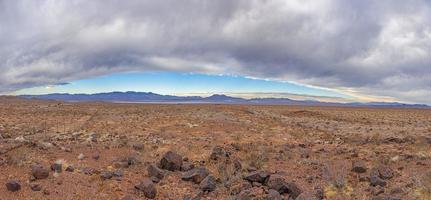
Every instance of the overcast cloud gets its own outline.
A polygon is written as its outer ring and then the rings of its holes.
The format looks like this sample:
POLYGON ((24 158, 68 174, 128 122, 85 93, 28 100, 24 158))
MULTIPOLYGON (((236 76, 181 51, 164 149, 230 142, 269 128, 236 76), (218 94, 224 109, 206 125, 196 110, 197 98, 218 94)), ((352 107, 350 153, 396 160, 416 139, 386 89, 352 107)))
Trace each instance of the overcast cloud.
POLYGON ((38 1, 0 0, 0 92, 8 92, 28 87, 66 82, 115 72, 159 70, 211 73, 219 74, 223 73, 284 80, 347 91, 357 94, 393 97, 401 101, 431 104, 431 1, 427 0, 277 0, 191 0, 187 1, 169 0, 90 0, 42 0, 38 1))

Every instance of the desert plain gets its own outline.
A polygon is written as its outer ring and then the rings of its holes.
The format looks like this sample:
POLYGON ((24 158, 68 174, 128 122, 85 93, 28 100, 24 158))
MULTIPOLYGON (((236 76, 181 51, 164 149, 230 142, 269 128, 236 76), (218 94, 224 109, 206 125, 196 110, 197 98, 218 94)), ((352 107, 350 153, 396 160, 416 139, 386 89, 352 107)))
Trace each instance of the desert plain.
POLYGON ((16 97, 0 97, 0 200, 31 199, 74 199, 130 200, 135 199, 222 199, 274 199, 304 200, 331 199, 385 200, 408 199, 431 200, 431 109, 343 107, 189 104, 119 104, 98 102, 90 103, 76 103, 53 101, 29 100, 16 97))

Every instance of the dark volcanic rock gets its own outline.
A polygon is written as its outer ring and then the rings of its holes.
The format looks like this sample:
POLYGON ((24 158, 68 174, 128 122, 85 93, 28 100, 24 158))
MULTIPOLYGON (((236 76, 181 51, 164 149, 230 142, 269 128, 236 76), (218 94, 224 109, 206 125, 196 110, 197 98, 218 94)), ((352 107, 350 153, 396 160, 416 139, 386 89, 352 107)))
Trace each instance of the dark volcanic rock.
POLYGON ((150 199, 154 199, 156 197, 157 191, 157 190, 154 184, 151 179, 147 178, 145 178, 140 184, 135 186, 135 188, 143 192, 145 197, 149 198, 150 199))
POLYGON ((267 184, 270 189, 273 189, 277 191, 282 194, 285 193, 289 192, 288 191, 287 185, 288 185, 284 178, 280 175, 276 174, 274 174, 269 177, 268 182, 267 184))
POLYGON ((302 193, 302 189, 295 183, 292 182, 287 184, 287 188, 289 196, 295 199, 302 193))
POLYGON ((201 167, 199 167, 190 170, 184 173, 182 177, 182 180, 188 181, 192 181, 197 184, 198 184, 205 178, 209 175, 209 171, 205 168, 201 167))
POLYGON ((161 169, 156 166, 157 165, 152 164, 147 167, 147 170, 150 177, 155 177, 159 179, 163 179, 165 174, 165 172, 161 169))
POLYGON ((124 176, 124 172, 120 170, 117 170, 112 172, 113 177, 123 177, 124 176))
POLYGON ((44 179, 48 178, 49 174, 49 170, 44 168, 42 165, 36 164, 38 165, 33 165, 31 168, 32 172, 31 172, 33 176, 37 179, 44 179))
POLYGON ((100 156, 101 155, 97 152, 95 152, 92 156, 93 159, 95 160, 99 160, 100 156))
POLYGON ((264 190, 260 187, 253 187, 242 191, 236 196, 235 200, 248 200, 261 199, 265 199, 265 196, 268 196, 264 194, 264 190))
POLYGON ((74 167, 72 166, 68 166, 65 170, 65 171, 70 172, 74 172, 74 167))
POLYGON ((224 157, 228 157, 230 155, 222 148, 224 147, 219 146, 215 146, 213 149, 211 154, 210 157, 211 160, 217 160, 224 157))
POLYGON ((353 161, 352 164, 352 171, 358 173, 364 173, 368 170, 367 169, 366 165, 364 161, 353 161))
POLYGON ((188 171, 194 168, 194 164, 190 162, 183 162, 182 167, 181 165, 181 170, 184 171, 188 171))
POLYGON ((8 190, 12 192, 15 192, 20 190, 21 189, 21 185, 18 181, 12 180, 10 182, 9 180, 6 184, 7 191, 8 190))
POLYGON ((30 187, 32 191, 41 191, 42 190, 42 186, 39 184, 31 184, 30 187))
POLYGON ((58 173, 62 172, 62 164, 55 163, 51 165, 51 170, 58 173))
POLYGON ((216 182, 214 177, 210 175, 208 176, 206 176, 206 178, 202 180, 201 184, 200 182, 200 188, 202 191, 206 191, 210 192, 215 190, 216 188, 216 182))
POLYGON ((102 173, 101 171, 100 177, 104 180, 111 179, 113 177, 113 173, 109 171, 103 171, 102 173))
POLYGON ((246 190, 252 187, 252 185, 249 181, 243 180, 241 181, 231 185, 230 188, 231 194, 235 195, 240 193, 241 191, 246 190))
POLYGON ((252 182, 258 182, 264 184, 265 184, 268 179, 270 175, 270 173, 266 171, 258 170, 259 171, 255 171, 251 172, 244 177, 244 179, 249 181, 252 182))
POLYGON ((99 172, 95 169, 90 167, 86 167, 82 169, 82 172, 86 175, 90 175, 90 176, 99 172))
POLYGON ((141 151, 144 150, 144 144, 142 143, 137 142, 132 144, 133 149, 137 151, 141 151))
POLYGON ((275 189, 271 189, 268 191, 268 195, 267 199, 270 200, 282 200, 283 198, 278 191, 274 190, 275 189))
POLYGON ((141 162, 137 157, 133 156, 128 156, 130 157, 124 157, 118 158, 113 161, 113 166, 116 168, 127 168, 133 165, 136 165, 141 163, 141 162))
POLYGON ((180 170, 183 162, 182 157, 178 154, 174 152, 170 151, 168 151, 162 158, 160 162, 160 165, 162 169, 165 169, 171 171, 175 171, 180 170))
POLYGON ((373 186, 379 186, 383 187, 386 186, 386 181, 377 176, 373 175, 371 175, 370 178, 370 185, 373 186))
POLYGON ((394 173, 392 169, 388 166, 381 166, 377 168, 378 172, 379 172, 380 178, 385 179, 383 180, 391 179, 394 175, 394 173))
POLYGON ((203 194, 202 190, 201 192, 200 192, 193 196, 189 195, 185 195, 183 199, 184 200, 200 200, 202 198, 203 194))

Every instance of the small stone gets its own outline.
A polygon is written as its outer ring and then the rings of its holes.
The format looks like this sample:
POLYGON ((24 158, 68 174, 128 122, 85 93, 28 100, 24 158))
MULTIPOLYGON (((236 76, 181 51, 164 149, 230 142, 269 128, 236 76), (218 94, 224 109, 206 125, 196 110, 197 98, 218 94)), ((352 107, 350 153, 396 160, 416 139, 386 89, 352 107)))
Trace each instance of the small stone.
POLYGON ((283 199, 279 192, 273 189, 269 189, 271 190, 268 190, 268 198, 266 199, 271 200, 281 200, 283 199))
POLYGON ((92 157, 94 160, 99 160, 100 156, 100 154, 96 152, 96 153, 93 154, 92 157))
POLYGON ((352 164, 352 171, 358 173, 365 173, 367 169, 366 165, 364 161, 353 161, 352 164))
POLYGON ((151 177, 157 177, 159 179, 163 179, 165 174, 165 172, 161 169, 156 166, 157 165, 152 164, 147 167, 148 175, 151 177))
POLYGON ((182 157, 178 154, 174 152, 170 151, 168 151, 162 158, 160 162, 160 165, 162 169, 165 169, 171 171, 175 171, 180 170, 183 162, 182 157))
POLYGON ((393 171, 390 167, 386 166, 381 166, 377 168, 378 172, 379 172, 380 178, 384 179, 385 180, 390 179, 394 176, 394 172, 393 171))
POLYGON ((249 166, 247 169, 248 172, 253 172, 258 170, 255 168, 255 167, 249 166))
POLYGON ((377 176, 371 176, 370 179, 370 185, 376 187, 374 186, 378 186, 385 187, 386 185, 386 181, 377 176))
POLYGON ((113 177, 113 173, 109 171, 103 171, 102 173, 101 171, 100 177, 104 180, 111 179, 113 177))
POLYGON ((154 199, 156 197, 157 191, 156 186, 155 188, 154 184, 151 179, 147 178, 145 178, 140 184, 135 186, 135 188, 143 192, 145 197, 146 197, 150 199, 154 199))
POLYGON ((200 200, 202 198, 203 194, 202 190, 201 192, 200 192, 193 196, 189 195, 185 195, 183 199, 184 200, 200 200))
POLYGON ((358 177, 358 178, 360 182, 364 182, 369 181, 369 176, 366 176, 368 175, 361 173, 363 174, 359 174, 358 177))
POLYGON ((252 185, 249 181, 244 180, 242 181, 241 181, 235 184, 230 187, 231 194, 234 195, 239 194, 241 191, 249 189, 253 186, 252 185))
POLYGON ((144 150, 144 144, 142 143, 133 143, 132 145, 133 149, 137 151, 141 151, 144 150))
POLYGON ((224 157, 228 157, 230 155, 222 148, 224 147, 219 146, 215 146, 213 149, 211 154, 210 157, 211 160, 217 160, 224 157))
POLYGON ((90 176, 98 172, 97 171, 97 170, 93 168, 89 167, 85 167, 82 171, 85 175, 90 175, 90 176))
POLYGON ((184 162, 183 163, 181 167, 181 170, 184 171, 188 171, 194 168, 194 164, 190 162, 186 162, 188 161, 184 162))
POLYGON ((215 190, 216 189, 216 185, 215 178, 213 176, 209 175, 210 176, 206 176, 206 178, 201 181, 200 185, 200 189, 203 191, 205 191, 210 192, 215 190))
POLYGON ((74 167, 69 165, 69 166, 66 167, 65 171, 70 172, 74 172, 74 167))
POLYGON ((32 168, 32 175, 37 179, 44 179, 48 178, 49 174, 49 171, 46 169, 41 165, 37 164, 38 165, 33 165, 32 168))
POLYGON ((251 182, 258 182, 264 184, 265 184, 270 175, 270 173, 266 171, 258 170, 259 171, 254 171, 248 174, 243 178, 251 182))
POLYGON ((397 187, 393 188, 390 192, 390 194, 403 194, 404 192, 403 188, 399 187, 397 187))
POLYGON ((141 162, 137 157, 133 156, 128 156, 130 157, 124 157, 116 158, 113 162, 114 169, 115 168, 128 168, 130 166, 140 164, 141 162))
POLYGON ((267 184, 270 189, 273 189, 277 191, 282 194, 288 192, 287 183, 284 178, 280 175, 276 174, 274 174, 269 177, 267 184))
POLYGON ((85 155, 81 153, 80 153, 77 158, 79 159, 77 160, 83 160, 85 157, 85 155))
POLYGON ((124 176, 124 172, 120 170, 115 170, 117 171, 112 172, 112 175, 115 177, 123 177, 124 176))
POLYGON ((20 190, 21 189, 21 185, 18 181, 14 180, 10 180, 12 181, 9 181, 6 183, 6 187, 8 191, 15 192, 20 190))
POLYGON ((55 172, 60 173, 62 172, 62 164, 55 163, 51 165, 51 170, 55 172))
POLYGON ((32 191, 41 191, 42 190, 42 186, 39 184, 31 184, 30 187, 32 191))
POLYGON ((375 187, 371 188, 371 194, 375 196, 377 196, 384 193, 385 192, 384 187, 378 185, 375 187))
POLYGON ((287 188, 289 196, 295 199, 302 193, 302 189, 295 183, 292 182, 287 184, 287 188))
POLYGON ((199 184, 205 178, 209 175, 209 171, 205 168, 201 167, 199 167, 190 170, 184 173, 182 177, 182 180, 187 181, 192 181, 197 184, 199 184))
POLYGON ((151 182, 158 183, 162 180, 156 177, 152 176, 152 177, 149 178, 153 181, 151 182))
POLYGON ((262 185, 262 183, 256 182, 252 182, 252 186, 255 187, 261 187, 262 185))

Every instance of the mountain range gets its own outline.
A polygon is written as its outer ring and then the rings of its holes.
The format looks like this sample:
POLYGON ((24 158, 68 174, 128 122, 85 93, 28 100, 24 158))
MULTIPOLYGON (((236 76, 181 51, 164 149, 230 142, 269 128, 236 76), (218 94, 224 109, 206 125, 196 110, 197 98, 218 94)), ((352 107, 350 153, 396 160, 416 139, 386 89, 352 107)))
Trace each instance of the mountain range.
POLYGON ((227 104, 244 104, 267 105, 296 105, 319 106, 343 106, 366 107, 394 107, 417 108, 431 108, 430 106, 423 104, 408 104, 396 102, 359 102, 345 103, 325 102, 310 100, 295 100, 287 98, 256 98, 248 99, 236 97, 233 97, 221 94, 215 94, 209 97, 193 96, 185 96, 163 95, 150 92, 136 92, 131 91, 127 92, 114 92, 90 94, 80 94, 58 93, 38 95, 19 95, 22 97, 31 99, 55 100, 73 102, 93 102, 98 101, 105 102, 128 103, 204 103, 227 104))

